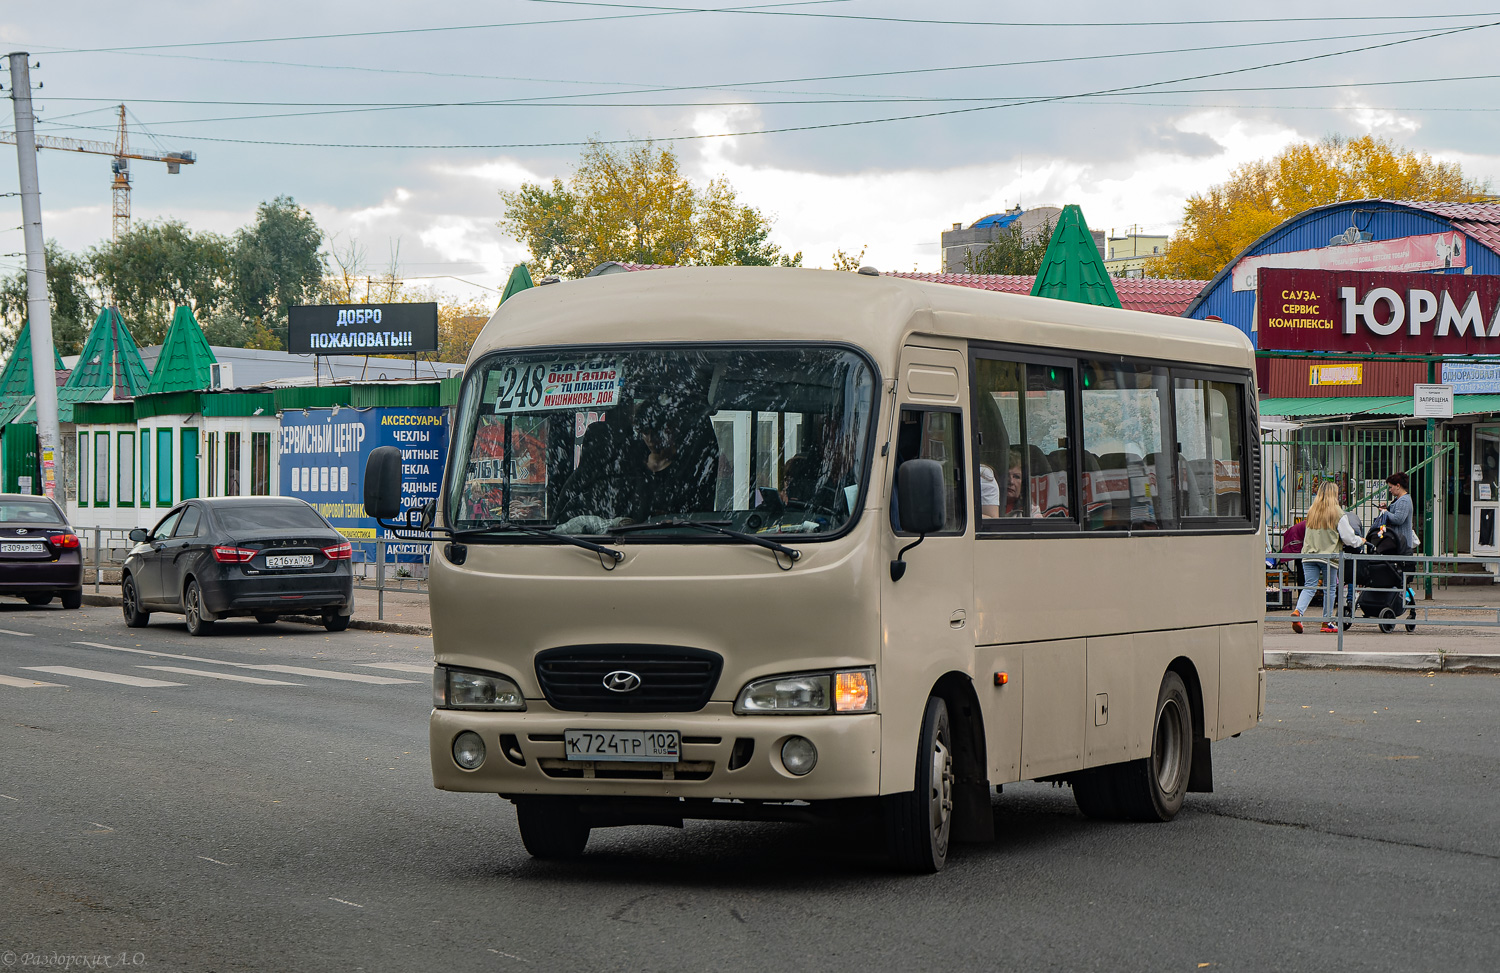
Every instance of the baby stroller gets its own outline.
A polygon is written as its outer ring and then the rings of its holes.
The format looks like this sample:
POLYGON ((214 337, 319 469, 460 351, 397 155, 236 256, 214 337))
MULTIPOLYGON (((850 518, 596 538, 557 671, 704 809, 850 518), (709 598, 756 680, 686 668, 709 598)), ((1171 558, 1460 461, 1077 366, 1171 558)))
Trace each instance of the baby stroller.
MULTIPOLYGON (((1408 633, 1415 631, 1415 601, 1413 593, 1405 582, 1405 574, 1408 564, 1401 556, 1404 546, 1394 532, 1382 525, 1370 528, 1363 553, 1379 555, 1383 560, 1356 561, 1356 580, 1359 587, 1367 589, 1359 593, 1357 607, 1366 618, 1397 619, 1405 612, 1408 620, 1406 627, 1408 633)), ((1387 635, 1395 630, 1396 623, 1380 622, 1379 629, 1387 635)))

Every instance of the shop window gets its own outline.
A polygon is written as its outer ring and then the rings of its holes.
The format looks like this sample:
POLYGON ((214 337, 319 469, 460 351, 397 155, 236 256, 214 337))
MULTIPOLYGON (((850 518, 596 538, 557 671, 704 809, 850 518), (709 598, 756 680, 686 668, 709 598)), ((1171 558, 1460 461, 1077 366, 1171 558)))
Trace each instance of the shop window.
POLYGON ((118 435, 117 456, 118 479, 116 487, 117 505, 123 507, 133 507, 135 503, 135 471, 136 456, 135 451, 136 435, 133 430, 128 432, 122 432, 118 435))
POLYGON ((242 495, 241 486, 241 432, 226 432, 225 437, 225 484, 224 495, 230 497, 242 495))
POLYGON ((107 507, 110 503, 110 483, 112 468, 110 463, 111 435, 106 432, 95 432, 94 437, 94 482, 92 503, 96 507, 107 507))
POLYGON ((219 443, 219 433, 211 432, 206 435, 206 454, 207 458, 206 479, 206 496, 213 497, 218 496, 219 443))
POLYGON ((1110 361, 1087 361, 1083 363, 1082 404, 1085 528, 1096 530, 1147 530, 1173 526, 1175 498, 1173 490, 1164 488, 1171 484, 1176 449, 1165 449, 1163 436, 1169 384, 1166 367, 1110 361))
POLYGON ((90 482, 89 469, 89 434, 81 431, 78 435, 77 466, 76 502, 80 508, 88 503, 90 482))
POLYGON ((151 437, 152 433, 150 429, 140 429, 140 474, 139 478, 140 504, 141 508, 150 507, 152 479, 151 473, 152 443, 151 437))
POLYGON ((161 428, 156 431, 157 435, 156 456, 156 502, 158 506, 171 506, 173 501, 173 443, 172 428, 161 428))
POLYGON ((251 468, 251 493, 256 496, 266 496, 270 494, 270 441, 271 437, 269 433, 252 433, 251 468))

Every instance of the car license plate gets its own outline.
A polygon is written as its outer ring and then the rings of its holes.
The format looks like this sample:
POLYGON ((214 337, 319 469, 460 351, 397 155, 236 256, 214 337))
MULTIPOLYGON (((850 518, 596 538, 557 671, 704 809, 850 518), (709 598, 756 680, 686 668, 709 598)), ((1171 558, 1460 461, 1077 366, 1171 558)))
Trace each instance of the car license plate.
POLYGON ((272 569, 287 568, 311 567, 313 563, 313 555, 269 555, 265 557, 266 566, 272 569))
POLYGON ((676 731, 565 730, 564 735, 566 753, 568 760, 589 760, 667 762, 677 762, 680 758, 680 733, 676 731))
POLYGON ((40 553, 44 552, 45 548, 44 544, 37 542, 4 542, 0 544, 0 553, 40 553))

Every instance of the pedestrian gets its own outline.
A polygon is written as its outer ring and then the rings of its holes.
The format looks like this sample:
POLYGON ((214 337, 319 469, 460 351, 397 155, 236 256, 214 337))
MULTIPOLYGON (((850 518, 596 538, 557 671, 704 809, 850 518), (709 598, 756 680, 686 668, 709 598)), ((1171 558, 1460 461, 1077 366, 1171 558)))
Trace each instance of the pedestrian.
MULTIPOLYGON (((1358 554, 1363 551, 1365 543, 1362 524, 1356 511, 1351 507, 1339 521, 1338 530, 1341 543, 1345 554, 1358 554)), ((1355 605, 1355 592, 1358 562, 1351 561, 1346 572, 1347 602, 1348 606, 1345 615, 1352 616, 1355 605)))
POLYGON ((1339 593, 1337 570, 1327 555, 1338 555, 1340 548, 1339 523, 1343 516, 1337 484, 1326 480, 1319 489, 1317 496, 1309 510, 1302 549, 1304 567, 1307 579, 1293 613, 1293 631, 1300 634, 1304 631, 1300 620, 1311 601, 1317 587, 1324 586, 1322 633, 1335 633, 1339 630, 1332 622, 1333 612, 1339 593))
MULTIPOLYGON (((1304 518, 1285 530, 1282 537, 1281 554, 1301 554, 1307 524, 1304 518)), ((1295 574, 1295 589, 1299 589, 1305 584, 1306 576, 1301 560, 1284 559, 1280 562, 1287 570, 1295 574)))
POLYGON ((1402 555, 1414 554, 1419 542, 1414 530, 1414 507, 1409 491, 1409 483, 1406 473, 1398 471, 1390 475, 1386 481, 1391 499, 1389 503, 1381 505, 1385 512, 1375 521, 1376 525, 1384 524, 1395 531, 1397 538, 1402 544, 1402 555))

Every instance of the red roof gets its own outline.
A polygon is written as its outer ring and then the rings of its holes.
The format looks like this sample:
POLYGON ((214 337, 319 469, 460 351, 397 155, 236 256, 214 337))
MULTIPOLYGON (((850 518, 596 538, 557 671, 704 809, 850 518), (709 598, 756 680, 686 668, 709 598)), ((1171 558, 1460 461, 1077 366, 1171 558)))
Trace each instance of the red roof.
MULTIPOLYGON (((1181 316, 1208 281, 1137 277, 1114 277, 1112 281, 1124 309, 1176 316, 1181 316)), ((949 274, 904 272, 891 272, 888 276, 1019 294, 1030 294, 1035 279, 1030 275, 949 274)))
MULTIPOLYGON (((1200 280, 1185 280, 1139 277, 1115 277, 1112 281, 1124 309, 1175 316, 1181 316, 1208 282, 1200 280)), ((1035 278, 1031 275, 952 274, 908 272, 888 272, 885 276, 962 286, 1000 292, 1029 295, 1035 278)), ((600 267, 630 271, 658 269, 667 265, 648 265, 618 262, 611 262, 600 267)))
POLYGON ((1428 212, 1450 221, 1454 227, 1492 251, 1500 254, 1500 204, 1491 203, 1409 202, 1403 204, 1412 208, 1428 212))

